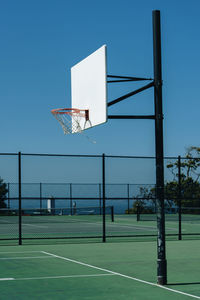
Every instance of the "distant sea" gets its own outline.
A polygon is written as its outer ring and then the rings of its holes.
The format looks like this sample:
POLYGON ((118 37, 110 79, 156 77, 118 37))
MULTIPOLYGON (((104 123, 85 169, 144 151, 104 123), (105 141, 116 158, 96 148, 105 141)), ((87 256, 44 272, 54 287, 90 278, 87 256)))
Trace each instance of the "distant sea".
MULTIPOLYGON (((22 201, 22 209, 33 209, 48 208, 48 199, 55 198, 55 208, 70 208, 73 202, 76 201, 76 207, 97 207, 102 206, 102 186, 99 184, 83 184, 51 183, 23 183, 21 191, 22 201), (69 198, 67 199, 60 199, 62 198, 69 198)), ((135 201, 132 199, 141 195, 141 189, 151 189, 154 185, 124 184, 106 184, 105 190, 106 192, 106 206, 114 206, 115 213, 124 213, 128 208, 132 208, 135 201)), ((11 209, 18 209, 19 206, 17 196, 18 198, 18 184, 14 183, 10 183, 8 186, 9 191, 7 196, 8 198, 6 201, 7 207, 11 209)))

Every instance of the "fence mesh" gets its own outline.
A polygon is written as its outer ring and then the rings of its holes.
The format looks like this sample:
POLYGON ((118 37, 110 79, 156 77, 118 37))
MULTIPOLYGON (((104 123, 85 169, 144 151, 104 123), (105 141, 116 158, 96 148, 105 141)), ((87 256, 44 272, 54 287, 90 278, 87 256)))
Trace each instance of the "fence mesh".
MULTIPOLYGON (((155 171, 155 158, 147 157, 105 156, 105 187, 102 179, 103 173, 102 156, 90 156, 21 154, 21 165, 19 161, 19 154, 0 154, 1 178, 0 203, 0 237, 1 241, 36 239, 90 238, 95 237, 105 240, 106 237, 148 237, 157 235, 157 217, 155 171), (105 190, 105 199, 103 193, 103 186, 105 190)), ((192 235, 198 237, 200 225, 200 158, 183 157, 164 158, 165 183, 164 187, 165 209, 165 227, 167 236, 174 236, 180 238, 192 235)))

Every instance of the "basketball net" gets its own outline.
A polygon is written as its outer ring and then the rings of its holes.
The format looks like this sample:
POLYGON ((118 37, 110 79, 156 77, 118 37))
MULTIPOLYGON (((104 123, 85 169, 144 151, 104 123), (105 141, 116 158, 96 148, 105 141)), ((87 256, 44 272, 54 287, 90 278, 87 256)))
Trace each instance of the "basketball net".
POLYGON ((89 122, 91 127, 91 123, 89 119, 89 111, 87 110, 71 109, 65 108, 61 108, 63 109, 55 109, 51 111, 51 112, 60 124, 62 126, 64 133, 65 134, 82 133, 83 131, 86 127, 87 122, 89 122), (81 127, 81 123, 82 124, 84 123, 83 127, 81 127))

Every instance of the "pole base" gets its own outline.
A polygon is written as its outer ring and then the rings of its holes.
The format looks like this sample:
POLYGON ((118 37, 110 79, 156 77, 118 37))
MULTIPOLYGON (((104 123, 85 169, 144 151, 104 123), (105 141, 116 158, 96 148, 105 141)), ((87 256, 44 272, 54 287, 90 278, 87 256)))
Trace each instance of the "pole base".
POLYGON ((166 285, 167 283, 167 263, 166 259, 158 259, 157 262, 157 283, 161 285, 166 285))
POLYGON ((166 277, 162 277, 158 276, 157 279, 157 284, 162 285, 166 285, 167 283, 167 278, 166 277))

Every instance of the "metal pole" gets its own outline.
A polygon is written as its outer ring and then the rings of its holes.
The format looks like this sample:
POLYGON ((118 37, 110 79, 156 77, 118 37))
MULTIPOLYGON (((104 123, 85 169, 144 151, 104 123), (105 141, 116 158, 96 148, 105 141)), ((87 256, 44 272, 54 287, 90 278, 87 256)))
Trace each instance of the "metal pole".
POLYGON ((106 242, 106 231, 105 216, 105 154, 103 154, 102 157, 102 198, 103 202, 102 200, 103 208, 103 220, 102 218, 103 224, 103 230, 102 241, 105 242, 106 242))
POLYGON ((8 209, 10 209, 10 183, 7 184, 8 190, 8 209))
POLYGON ((138 201, 136 208, 137 206, 137 212, 136 210, 137 216, 137 221, 140 221, 140 204, 138 201))
POLYGON ((182 240, 182 227, 181 229, 182 222, 181 213, 182 207, 181 203, 182 205, 181 192, 181 158, 182 157, 178 156, 178 205, 179 221, 179 230, 178 239, 181 240, 182 240))
POLYGON ((22 245, 22 213, 21 208, 22 210, 21 203, 21 152, 19 152, 18 155, 18 198, 19 204, 18 202, 19 220, 18 224, 19 226, 19 245, 22 245))
POLYGON ((153 45, 154 67, 154 92, 155 114, 155 141, 156 163, 156 193, 157 215, 157 228, 158 232, 157 241, 157 283, 163 285, 167 284, 167 264, 166 257, 165 234, 165 225, 164 202, 164 183, 163 144, 163 123, 162 100, 162 77, 161 54, 161 41, 160 18, 160 11, 156 10, 153 13, 153 45))
POLYGON ((100 216, 102 214, 102 210, 101 197, 101 184, 99 184, 99 204, 100 212, 100 216))
POLYGON ((129 184, 127 184, 127 189, 128 203, 128 215, 130 212, 130 197, 129 188, 129 184))
POLYGON ((40 209, 42 209, 42 183, 40 183, 40 209))
POLYGON ((71 217, 73 214, 73 209, 72 205, 73 207, 72 202, 72 185, 71 182, 69 188, 70 186, 70 211, 71 217))

